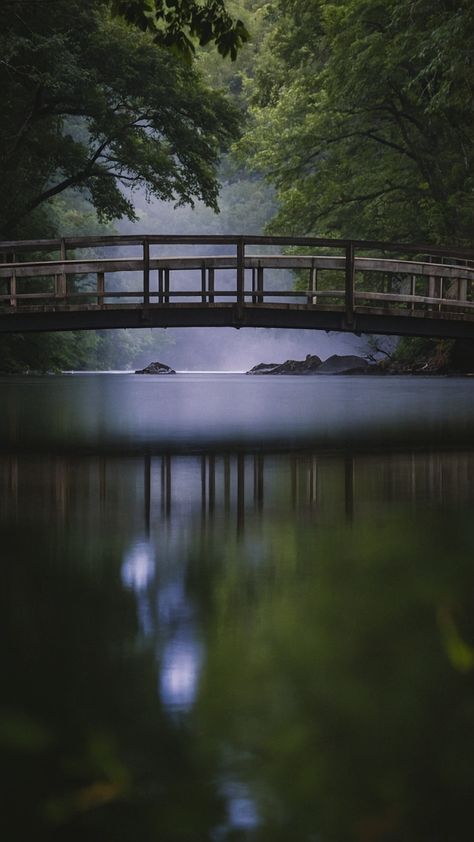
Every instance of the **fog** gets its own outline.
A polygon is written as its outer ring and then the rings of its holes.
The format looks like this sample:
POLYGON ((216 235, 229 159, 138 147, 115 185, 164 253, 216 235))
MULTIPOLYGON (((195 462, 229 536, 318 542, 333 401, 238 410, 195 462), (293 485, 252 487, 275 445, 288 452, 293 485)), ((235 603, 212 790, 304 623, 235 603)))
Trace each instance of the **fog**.
POLYGON ((302 359, 308 354, 317 354, 322 360, 333 354, 366 353, 367 341, 345 334, 327 334, 321 331, 254 328, 181 328, 166 331, 172 335, 173 344, 167 344, 160 353, 160 361, 180 370, 245 371, 260 362, 276 363, 289 359, 302 359))
MULTIPOLYGON (((302 359, 308 354, 316 354, 323 359, 333 354, 365 354, 368 349, 367 340, 351 335, 307 330, 253 328, 207 328, 156 329, 156 345, 161 361, 179 370, 243 371, 260 362, 282 362, 287 359, 302 359)), ((198 203, 195 208, 181 207, 175 208, 172 203, 155 200, 148 203, 143 193, 135 192, 130 196, 135 206, 138 219, 135 223, 125 219, 116 225, 118 233, 161 234, 228 234, 263 234, 265 225, 276 210, 272 189, 257 179, 242 178, 233 183, 224 185, 221 190, 219 215, 198 203)), ((280 273, 277 283, 279 288, 291 289, 292 279, 290 273, 280 273)), ((189 279, 176 278, 177 273, 173 273, 175 288, 189 288, 189 279)))

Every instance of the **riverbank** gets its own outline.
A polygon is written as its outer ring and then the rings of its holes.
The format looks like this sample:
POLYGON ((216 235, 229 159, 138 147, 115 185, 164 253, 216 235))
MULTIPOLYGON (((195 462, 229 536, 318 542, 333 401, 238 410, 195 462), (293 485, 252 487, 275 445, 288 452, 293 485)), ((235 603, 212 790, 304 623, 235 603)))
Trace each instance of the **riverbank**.
POLYGON ((443 340, 416 338, 411 340, 402 339, 395 350, 391 353, 380 351, 377 347, 372 358, 350 355, 333 355, 323 361, 316 355, 309 354, 302 360, 290 359, 280 363, 259 363, 246 373, 250 375, 372 375, 379 376, 394 375, 398 376, 409 375, 456 377, 467 377, 474 376, 474 342, 460 340, 443 340), (376 353, 385 355, 382 359, 375 359, 376 353))

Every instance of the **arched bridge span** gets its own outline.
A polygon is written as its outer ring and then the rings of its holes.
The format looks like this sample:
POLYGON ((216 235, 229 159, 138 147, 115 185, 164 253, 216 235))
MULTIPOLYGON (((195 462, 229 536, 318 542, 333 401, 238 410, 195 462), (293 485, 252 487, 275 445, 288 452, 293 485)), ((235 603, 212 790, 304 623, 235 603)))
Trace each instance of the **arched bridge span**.
POLYGON ((423 245, 297 237, 234 236, 129 235, 112 237, 90 237, 0 242, 0 332, 12 332, 116 328, 213 326, 298 328, 365 333, 474 338, 474 250, 423 245))

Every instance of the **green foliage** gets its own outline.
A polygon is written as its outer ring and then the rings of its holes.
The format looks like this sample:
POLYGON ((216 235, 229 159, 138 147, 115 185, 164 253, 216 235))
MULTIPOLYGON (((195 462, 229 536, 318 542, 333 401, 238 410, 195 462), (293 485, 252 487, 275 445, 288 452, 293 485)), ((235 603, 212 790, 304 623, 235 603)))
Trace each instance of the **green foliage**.
MULTIPOLYGON (((19 1, 5 4, 0 42, 3 60, 0 66, 0 173, 4 197, 0 211, 0 238, 35 238, 111 232, 104 222, 124 216, 135 220, 134 191, 183 205, 198 202, 217 210, 218 185, 215 171, 222 151, 236 135, 238 127, 236 112, 223 95, 205 86, 197 70, 183 61, 183 54, 194 52, 194 40, 215 45, 220 54, 234 57, 248 36, 244 25, 230 16, 221 0, 207 2, 151 3, 146 0, 110 3, 106 0, 58 0, 54 3, 31 4, 19 1)), ((95 334, 2 336, 0 340, 0 369, 6 371, 133 367, 149 361, 143 354, 153 353, 163 345, 163 331, 124 332, 95 334)))
POLYGON ((162 0, 112 0, 112 10, 143 31, 151 33, 156 44, 170 48, 190 62, 195 55, 195 40, 202 47, 212 43, 222 57, 230 56, 233 62, 237 57, 238 51, 249 38, 249 34, 242 20, 233 18, 228 12, 223 0, 162 0))
POLYGON ((93 333, 74 332, 57 333, 0 335, 0 371, 9 373, 54 372, 67 369, 78 369, 86 367, 91 355, 96 349, 96 339, 93 333))
MULTIPOLYGON (((247 781, 263 825, 258 840, 340 840, 401 839, 413 842, 433 839, 433 827, 441 838, 460 839, 470 811, 470 747, 465 740, 473 725, 473 630, 470 590, 465 587, 472 582, 472 533, 464 519, 453 514, 384 517, 377 505, 377 518, 362 516, 352 525, 323 526, 320 512, 317 525, 289 520, 258 525, 244 546, 216 543, 214 561, 221 574, 214 587, 214 623, 209 634, 208 657, 201 687, 199 728, 225 755, 230 775, 247 781), (247 559, 252 546, 252 564, 247 559)), ((359 502, 364 493, 360 477, 359 502)))
POLYGON ((271 229, 297 233, 312 232, 371 238, 447 241, 462 244, 471 244, 474 219, 474 153, 472 143, 474 116, 471 105, 474 88, 474 72, 471 57, 474 50, 474 9, 470 0, 432 2, 404 0, 356 0, 296 2, 277 0, 269 17, 269 32, 259 58, 255 83, 250 83, 248 95, 253 98, 253 125, 240 146, 240 157, 249 160, 277 186, 282 207, 271 229))
POLYGON ((129 329, 96 331, 94 337, 94 343, 84 362, 80 364, 76 363, 73 367, 77 369, 102 370, 124 369, 128 370, 143 367, 155 358, 160 358, 163 350, 173 344, 173 340, 166 330, 149 329, 129 329))
POLYGON ((142 367, 155 357, 159 358, 165 348, 174 343, 172 337, 164 330, 153 329, 131 330, 124 329, 108 331, 86 331, 0 335, 0 372, 12 374, 39 373, 50 372, 55 373, 66 370, 128 370, 142 367))
POLYGON ((441 340, 421 337, 413 338, 408 338, 402 337, 393 355, 393 360, 400 363, 409 365, 427 361, 434 358, 442 358, 449 359, 449 352, 454 344, 454 340, 441 340))
POLYGON ((239 51, 236 60, 231 63, 222 61, 216 51, 210 48, 200 51, 197 57, 199 69, 208 83, 215 89, 222 89, 226 91, 245 113, 248 107, 248 99, 245 87, 245 80, 253 77, 257 57, 267 30, 267 4, 257 0, 230 0, 227 4, 230 12, 235 16, 243 18, 246 27, 252 35, 239 51))
POLYGON ((111 16, 106 2, 99 0, 59 0, 53 4, 35 4, 29 8, 26 21, 21 6, 8 5, 4 16, 0 46, 4 58, 0 67, 0 102, 2 113, 0 132, 0 173, 5 197, 0 213, 0 231, 3 237, 26 236, 30 229, 45 231, 48 215, 44 204, 68 188, 79 189, 90 199, 101 219, 134 216, 132 201, 124 196, 120 186, 143 187, 156 198, 192 204, 195 198, 216 208, 218 189, 214 171, 222 148, 237 134, 237 120, 233 109, 222 95, 208 90, 195 71, 165 48, 155 45, 152 35, 111 16))

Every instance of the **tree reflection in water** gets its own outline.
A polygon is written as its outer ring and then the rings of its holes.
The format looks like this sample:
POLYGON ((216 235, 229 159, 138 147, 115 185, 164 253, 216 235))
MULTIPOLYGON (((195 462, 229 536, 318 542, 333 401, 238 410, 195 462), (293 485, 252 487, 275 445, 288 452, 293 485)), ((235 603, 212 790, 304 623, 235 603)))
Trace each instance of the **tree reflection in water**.
POLYGON ((2 838, 152 840, 305 840, 371 842, 462 842, 471 813, 474 712, 474 535, 470 515, 474 493, 474 453, 336 454, 146 456, 142 459, 17 456, 0 459, 0 517, 3 562, 1 651, 4 682, 0 712, 3 787, 2 838))

